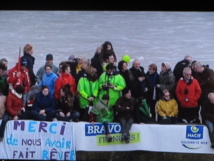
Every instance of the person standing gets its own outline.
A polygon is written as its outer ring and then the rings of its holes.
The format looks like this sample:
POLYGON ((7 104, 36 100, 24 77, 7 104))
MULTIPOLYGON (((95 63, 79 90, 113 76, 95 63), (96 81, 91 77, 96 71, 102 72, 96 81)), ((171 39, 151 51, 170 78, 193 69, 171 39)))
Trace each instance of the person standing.
POLYGON ((62 72, 58 78, 56 80, 54 90, 54 96, 56 100, 60 99, 60 91, 63 86, 67 84, 71 85, 70 86, 70 91, 75 95, 77 94, 76 85, 76 83, 74 78, 70 73, 70 66, 68 64, 64 63, 63 62, 61 69, 62 71, 60 72, 62 72))
POLYGON ((148 91, 148 86, 149 84, 146 78, 146 73, 145 75, 144 68, 140 65, 140 61, 139 59, 135 59, 133 62, 132 67, 129 69, 130 73, 131 86, 130 91, 131 89, 132 97, 134 97, 136 99, 140 98, 138 97, 142 97, 146 98, 146 94, 148 91))
POLYGON ((53 55, 51 54, 47 54, 46 56, 46 60, 45 65, 41 66, 37 72, 36 76, 37 78, 37 84, 40 84, 42 80, 43 75, 47 72, 46 71, 45 67, 46 65, 50 65, 53 73, 58 74, 58 67, 53 64, 53 55))
POLYGON ((90 110, 89 108, 91 107, 97 102, 98 98, 97 99, 99 90, 98 81, 98 77, 96 73, 96 69, 91 66, 87 66, 89 67, 85 68, 85 75, 81 77, 78 83, 77 87, 79 104, 80 108, 80 116, 81 114, 80 120, 87 121, 88 121, 88 110, 90 110))
POLYGON ((171 69, 171 63, 167 62, 165 62, 161 64, 161 71, 159 75, 159 79, 160 83, 155 86, 158 88, 158 97, 161 98, 163 93, 163 90, 167 89, 168 90, 169 90, 171 96, 173 97, 175 96, 176 80, 174 75, 171 69))
POLYGON ((24 93, 22 95, 23 103, 25 107, 27 99, 27 94, 30 90, 31 86, 29 75, 28 69, 26 68, 27 64, 27 63, 26 59, 22 59, 21 63, 20 61, 20 66, 19 68, 19 63, 17 63, 14 67, 10 69, 8 74, 7 81, 9 85, 9 90, 15 89, 14 88, 14 87, 20 84, 21 85, 24 87, 24 93))
POLYGON ((39 85, 37 86, 43 87, 41 86, 45 85, 49 87, 50 94, 53 96, 54 96, 54 90, 56 79, 59 77, 54 73, 52 71, 52 66, 47 64, 46 64, 44 68, 45 68, 45 72, 39 85))
POLYGON ((185 123, 200 123, 199 116, 199 108, 200 110, 199 104, 198 102, 202 92, 201 88, 197 80, 191 76, 192 72, 191 68, 189 67, 185 67, 183 71, 183 76, 178 82, 176 88, 176 96, 179 103, 179 113, 178 117, 180 122, 185 123))
POLYGON ((202 123, 208 128, 209 135, 211 143, 211 148, 214 149, 214 116, 213 118, 214 114, 214 93, 212 92, 208 94, 208 98, 206 99, 202 105, 201 112, 202 119, 202 123))
POLYGON ((99 99, 101 99, 104 94, 108 94, 110 97, 109 105, 112 106, 114 106, 117 100, 121 95, 121 92, 125 87, 126 86, 124 78, 119 74, 114 71, 114 65, 111 63, 106 66, 106 72, 105 72, 100 76, 99 81, 99 99))
POLYGON ((201 96, 199 100, 199 104, 201 105, 207 97, 208 93, 213 92, 214 92, 214 73, 213 69, 207 67, 203 65, 198 61, 196 61, 193 65, 192 67, 195 72, 194 77, 198 82, 201 88, 202 92, 201 96))
POLYGON ((92 66, 97 70, 97 74, 99 78, 100 76, 103 72, 103 67, 102 63, 100 59, 101 49, 101 47, 97 47, 96 51, 94 55, 91 59, 91 66, 92 66))
POLYGON ((178 62, 177 63, 174 68, 173 71, 173 73, 176 79, 176 81, 180 81, 179 80, 183 75, 183 69, 186 67, 190 67, 192 62, 193 61, 191 56, 188 55, 184 57, 184 59, 178 62))
POLYGON ((130 72, 128 69, 128 65, 127 62, 126 62, 122 60, 118 63, 118 67, 119 73, 124 79, 126 84, 126 88, 127 86, 130 90, 132 83, 131 85, 130 72))
POLYGON ((156 114, 155 110, 155 106, 158 99, 159 100, 158 94, 157 90, 156 85, 160 83, 159 76, 159 74, 157 72, 157 65, 155 64, 150 64, 148 68, 148 70, 146 74, 146 78, 149 80, 150 84, 150 88, 148 88, 148 90, 146 100, 151 110, 152 118, 156 119, 155 118, 156 114))
POLYGON ((26 68, 28 69, 31 86, 36 84, 36 77, 33 70, 35 62, 35 57, 33 57, 33 46, 30 44, 26 44, 23 50, 24 53, 22 57, 21 56, 21 60, 22 62, 25 58, 26 62, 27 60, 27 64, 26 68))

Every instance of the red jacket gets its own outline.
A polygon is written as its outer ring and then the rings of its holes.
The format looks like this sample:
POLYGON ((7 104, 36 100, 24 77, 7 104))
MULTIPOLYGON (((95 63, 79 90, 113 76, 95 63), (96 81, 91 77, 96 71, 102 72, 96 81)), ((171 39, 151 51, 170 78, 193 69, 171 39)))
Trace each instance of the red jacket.
POLYGON ((181 107, 187 108, 196 107, 198 106, 198 99, 200 98, 202 91, 199 84, 197 80, 193 78, 191 78, 191 83, 187 83, 182 77, 178 82, 176 88, 176 95, 181 107), (186 93, 185 91, 186 88, 186 93))
POLYGON ((8 75, 7 80, 9 84, 12 84, 13 88, 17 85, 19 84, 23 85, 25 92, 26 93, 30 91, 30 81, 28 71, 28 69, 26 68, 21 67, 20 69, 21 73, 21 75, 18 79, 18 77, 16 77, 16 73, 18 72, 17 68, 18 70, 17 64, 16 66, 9 70, 9 71, 8 75))
POLYGON ((77 94, 76 85, 75 79, 72 77, 72 75, 64 73, 62 73, 56 80, 55 84, 54 95, 56 99, 59 99, 60 97, 60 91, 62 87, 66 84, 70 84, 71 86, 70 90, 73 94, 77 94))
POLYGON ((6 106, 7 104, 6 108, 7 112, 13 117, 18 115, 20 113, 22 106, 23 108, 22 94, 20 94, 16 93, 14 89, 12 89, 9 93, 7 99, 6 106))

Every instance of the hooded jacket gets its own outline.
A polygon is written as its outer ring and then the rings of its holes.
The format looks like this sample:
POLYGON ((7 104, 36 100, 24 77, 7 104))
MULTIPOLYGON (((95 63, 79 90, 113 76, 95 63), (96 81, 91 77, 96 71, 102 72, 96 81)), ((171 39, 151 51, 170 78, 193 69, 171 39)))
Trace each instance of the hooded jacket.
POLYGON ((109 103, 110 106, 114 106, 118 98, 122 95, 121 92, 126 86, 125 80, 124 79, 120 74, 114 73, 111 75, 110 76, 105 73, 107 72, 105 72, 100 76, 99 81, 99 98, 101 99, 104 94, 108 94, 110 98, 109 103), (114 88, 103 89, 103 84, 107 84, 105 83, 110 83, 114 85, 114 88))
POLYGON ((69 84, 71 86, 70 90, 73 94, 77 94, 76 85, 75 79, 72 76, 72 75, 64 73, 62 73, 60 77, 57 78, 55 83, 54 92, 55 99, 59 99, 60 97, 60 91, 62 87, 66 84, 69 84))
POLYGON ((17 116, 20 112, 22 107, 24 107, 23 104, 22 98, 22 94, 18 94, 13 88, 9 93, 7 99, 6 106, 7 104, 6 109, 6 111, 13 117, 17 116))
MULTIPOLYGON (((90 104, 89 100, 87 99, 90 97, 94 97, 95 99, 98 95, 99 86, 98 85, 98 80, 93 82, 94 81, 90 81, 87 77, 81 77, 78 83, 77 88, 78 93, 79 103, 80 108, 86 108, 86 106, 90 104)), ((93 102, 94 103, 96 102, 96 98, 93 102)))

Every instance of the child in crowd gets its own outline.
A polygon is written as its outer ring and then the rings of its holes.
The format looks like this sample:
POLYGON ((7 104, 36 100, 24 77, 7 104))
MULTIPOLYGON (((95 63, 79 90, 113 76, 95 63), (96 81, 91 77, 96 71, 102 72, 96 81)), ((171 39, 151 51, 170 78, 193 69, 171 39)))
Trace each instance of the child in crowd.
POLYGON ((111 142, 112 140, 112 136, 110 134, 108 127, 108 122, 112 122, 114 119, 114 114, 113 109, 110 105, 109 107, 109 95, 105 94, 104 94, 100 100, 93 106, 90 112, 90 116, 89 120, 93 125, 94 123, 94 121, 101 122, 103 123, 105 130, 105 131, 107 142, 111 142))

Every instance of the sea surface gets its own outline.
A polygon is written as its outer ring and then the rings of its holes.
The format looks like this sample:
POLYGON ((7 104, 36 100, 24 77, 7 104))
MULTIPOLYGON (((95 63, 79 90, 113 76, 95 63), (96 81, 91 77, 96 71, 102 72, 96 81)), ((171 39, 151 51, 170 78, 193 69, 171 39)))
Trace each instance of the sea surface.
POLYGON ((150 63, 156 63, 160 72, 161 63, 166 61, 171 62, 173 68, 176 63, 184 58, 185 54, 192 56, 194 60, 201 61, 202 64, 209 64, 211 68, 214 68, 214 12, 183 12, 161 11, 22 11, 6 11, 0 11, 0 58, 6 57, 9 62, 9 68, 14 66, 18 59, 19 48, 23 49, 26 43, 32 44, 34 48, 34 55, 35 59, 34 72, 36 73, 39 67, 45 63, 45 56, 49 53, 53 54, 54 58, 54 64, 58 65, 62 60, 67 60, 70 55, 80 55, 87 59, 91 59, 95 52, 96 48, 106 41, 110 41, 113 45, 118 61, 124 55, 129 55, 132 59, 128 66, 131 67, 133 60, 137 58, 141 59, 141 65, 147 70, 150 63))

